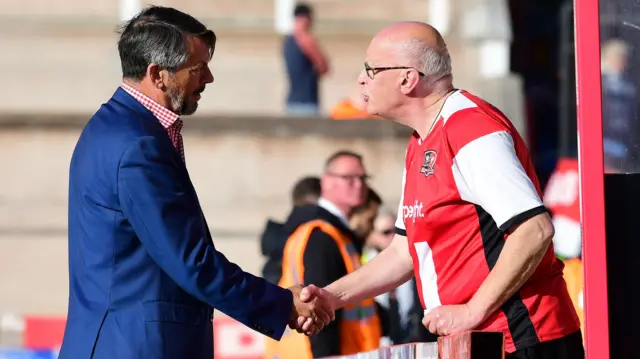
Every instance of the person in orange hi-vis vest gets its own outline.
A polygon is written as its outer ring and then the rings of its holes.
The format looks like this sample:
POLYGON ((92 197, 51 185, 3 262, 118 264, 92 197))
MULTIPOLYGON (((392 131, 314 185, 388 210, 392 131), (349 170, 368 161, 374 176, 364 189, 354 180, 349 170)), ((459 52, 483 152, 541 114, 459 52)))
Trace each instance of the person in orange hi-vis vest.
POLYGON ((573 258, 564 261, 565 266, 563 273, 567 287, 580 321, 581 327, 581 331, 583 334, 583 341, 584 339, 584 321, 583 304, 584 306, 583 295, 584 286, 583 277, 583 266, 580 258, 573 258))
MULTIPOLYGON (((339 151, 327 160, 324 173, 321 178, 321 189, 322 193, 317 205, 308 205, 295 208, 287 221, 291 225, 283 256, 282 275, 279 285, 285 287, 295 284, 306 285, 316 283, 327 284, 357 270, 361 264, 362 240, 349 228, 348 215, 357 207, 367 201, 366 173, 359 155, 346 151, 339 151)), ((280 341, 267 340, 264 359, 307 359, 343 355, 349 355, 379 349, 382 333, 382 329, 377 307, 373 298, 368 298, 336 311, 336 319, 316 335, 309 337, 291 330, 286 332, 280 341)))

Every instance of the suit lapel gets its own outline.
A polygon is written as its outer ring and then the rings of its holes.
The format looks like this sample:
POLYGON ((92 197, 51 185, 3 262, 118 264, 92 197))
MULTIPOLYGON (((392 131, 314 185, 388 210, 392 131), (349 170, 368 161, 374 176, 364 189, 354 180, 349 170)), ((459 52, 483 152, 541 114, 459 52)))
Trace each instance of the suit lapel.
POLYGON ((164 142, 168 141, 172 150, 173 160, 177 163, 177 167, 181 169, 188 177, 186 166, 178 150, 174 146, 166 130, 152 112, 150 111, 143 105, 123 89, 119 86, 113 95, 111 100, 119 103, 137 113, 145 122, 146 127, 150 129, 153 136, 164 142))

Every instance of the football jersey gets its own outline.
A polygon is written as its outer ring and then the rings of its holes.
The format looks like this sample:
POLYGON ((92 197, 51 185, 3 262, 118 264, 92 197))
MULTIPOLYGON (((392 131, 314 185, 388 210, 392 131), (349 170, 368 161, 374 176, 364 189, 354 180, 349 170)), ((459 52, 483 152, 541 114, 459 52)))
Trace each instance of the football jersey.
MULTIPOLYGON (((446 100, 428 135, 423 140, 415 132, 408 145, 403 180, 403 191, 396 226, 396 232, 407 237, 415 271, 416 281, 423 307, 428 310, 443 305, 468 303, 494 266, 508 237, 508 229, 546 211, 541 200, 541 190, 525 144, 510 121, 495 107, 465 91, 456 90, 446 100)), ((490 317, 476 329, 486 331, 500 331, 506 334, 506 351, 510 352, 571 334, 579 329, 579 323, 563 277, 563 264, 555 256, 551 244, 543 259, 530 279, 490 317)))

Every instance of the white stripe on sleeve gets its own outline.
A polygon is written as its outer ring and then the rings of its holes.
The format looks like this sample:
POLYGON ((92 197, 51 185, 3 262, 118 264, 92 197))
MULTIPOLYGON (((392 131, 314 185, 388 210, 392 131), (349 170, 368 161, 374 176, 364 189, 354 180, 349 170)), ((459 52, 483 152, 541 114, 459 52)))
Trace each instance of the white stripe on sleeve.
POLYGON ((404 213, 403 208, 404 196, 404 192, 406 181, 406 172, 407 174, 406 167, 405 168, 403 173, 402 182, 402 187, 400 200, 395 226, 397 230, 395 231, 399 234, 403 234, 397 232, 405 232, 404 236, 405 234, 406 236, 406 228, 404 222, 404 213))
POLYGON ((524 213, 537 208, 544 209, 542 202, 531 180, 524 169, 515 151, 513 137, 506 131, 497 131, 478 138, 470 142, 460 149, 454 159, 452 167, 453 175, 459 192, 462 199, 480 206, 490 214, 500 229, 507 230, 504 225, 511 226, 516 219, 524 213))

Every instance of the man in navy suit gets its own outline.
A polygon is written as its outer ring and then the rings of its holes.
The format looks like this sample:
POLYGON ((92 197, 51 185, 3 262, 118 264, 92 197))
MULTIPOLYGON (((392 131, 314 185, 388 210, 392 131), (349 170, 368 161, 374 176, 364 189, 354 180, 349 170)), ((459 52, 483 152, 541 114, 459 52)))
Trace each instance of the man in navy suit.
POLYGON ((67 324, 59 358, 143 358, 147 359, 164 358, 212 359, 213 355, 212 317, 214 307, 255 330, 274 339, 280 339, 287 325, 301 332, 304 323, 307 334, 313 334, 331 321, 334 313, 322 299, 308 305, 297 298, 301 287, 283 289, 245 272, 216 250, 184 162, 184 154, 181 135, 182 117, 196 112, 200 94, 214 78, 207 65, 213 56, 216 38, 214 33, 191 16, 171 8, 151 7, 144 10, 124 26, 118 44, 123 74, 123 82, 111 99, 98 110, 84 128, 74 151, 70 167, 69 198, 69 303, 67 324), (307 322, 298 321, 299 316, 307 322))

